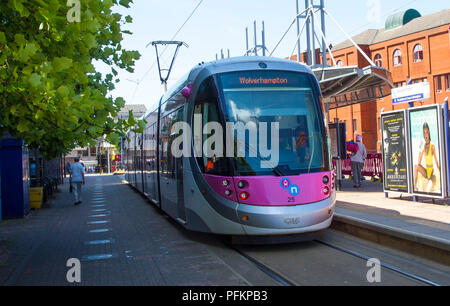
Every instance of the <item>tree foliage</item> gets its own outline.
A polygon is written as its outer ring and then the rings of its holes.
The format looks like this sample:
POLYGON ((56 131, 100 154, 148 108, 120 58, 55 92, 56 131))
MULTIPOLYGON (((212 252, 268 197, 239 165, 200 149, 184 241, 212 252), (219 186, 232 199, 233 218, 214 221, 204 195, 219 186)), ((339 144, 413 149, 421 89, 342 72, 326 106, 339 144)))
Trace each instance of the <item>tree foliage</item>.
POLYGON ((50 158, 69 151, 78 146, 83 147, 105 134, 112 143, 120 141, 121 130, 137 125, 142 127, 143 122, 137 122, 132 117, 125 123, 113 119, 125 104, 124 98, 112 98, 109 94, 117 81, 118 70, 124 69, 132 73, 135 62, 140 56, 137 51, 128 51, 123 49, 121 43, 124 34, 132 34, 120 28, 132 21, 130 16, 124 17, 112 11, 113 6, 118 5, 128 8, 132 0, 31 0, 1 0, 0 15, 0 133, 7 131, 17 138, 22 139, 31 147, 40 149, 45 156, 50 158), (109 66, 111 71, 104 76, 93 67, 96 62, 102 62, 109 66), (79 22, 71 20, 71 10, 77 9, 75 2, 79 4, 79 22))

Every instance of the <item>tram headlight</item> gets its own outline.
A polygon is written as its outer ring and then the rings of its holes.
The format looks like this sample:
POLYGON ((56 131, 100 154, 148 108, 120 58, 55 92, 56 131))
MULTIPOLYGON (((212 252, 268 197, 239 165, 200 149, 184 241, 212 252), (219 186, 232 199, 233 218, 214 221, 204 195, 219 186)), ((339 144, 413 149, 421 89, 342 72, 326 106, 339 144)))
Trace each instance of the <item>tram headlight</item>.
POLYGON ((323 179, 323 183, 325 184, 327 184, 331 181, 330 180, 328 176, 324 176, 323 179))
POLYGON ((238 183, 238 187, 242 189, 243 188, 247 185, 246 184, 244 181, 239 181, 238 183))
POLYGON ((326 195, 328 195, 330 191, 331 190, 327 187, 324 187, 323 189, 323 193, 326 195))

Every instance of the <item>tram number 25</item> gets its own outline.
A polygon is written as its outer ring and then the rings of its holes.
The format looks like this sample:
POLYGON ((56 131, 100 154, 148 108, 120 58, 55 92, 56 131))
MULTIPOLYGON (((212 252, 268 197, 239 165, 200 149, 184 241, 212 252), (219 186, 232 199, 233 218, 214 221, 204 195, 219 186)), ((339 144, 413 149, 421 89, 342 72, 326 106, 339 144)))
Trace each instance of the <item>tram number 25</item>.
POLYGON ((267 291, 227 291, 227 296, 226 294, 227 301, 231 301, 229 300, 236 301, 267 301, 268 297, 267 295, 267 291))
POLYGON ((288 197, 288 203, 295 203, 295 197, 288 197))

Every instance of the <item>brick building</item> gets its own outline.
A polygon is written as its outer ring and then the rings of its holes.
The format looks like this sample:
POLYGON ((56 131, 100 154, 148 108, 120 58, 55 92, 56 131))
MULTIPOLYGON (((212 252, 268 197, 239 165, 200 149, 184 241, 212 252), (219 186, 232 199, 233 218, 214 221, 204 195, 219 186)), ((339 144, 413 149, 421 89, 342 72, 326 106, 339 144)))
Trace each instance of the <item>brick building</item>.
MULTIPOLYGON (((431 96, 430 100, 415 103, 415 107, 430 104, 442 104, 445 98, 450 96, 450 8, 433 14, 421 17, 418 11, 408 10, 389 17, 386 21, 386 29, 369 29, 353 37, 354 41, 361 47, 377 66, 381 66, 391 71, 395 87, 405 86, 411 79, 413 83, 428 81, 431 89, 431 96)), ((380 152, 381 146, 380 113, 389 111, 408 108, 408 104, 393 105, 391 97, 389 96, 383 99, 345 107, 330 111, 330 120, 337 118, 342 122, 346 122, 347 134, 347 139, 353 139, 356 133, 363 135, 365 144, 370 152, 380 152)), ((365 67, 369 65, 367 61, 357 50, 350 41, 345 41, 333 47, 332 52, 338 65, 365 67)), ((317 51, 317 61, 321 60, 317 51)))

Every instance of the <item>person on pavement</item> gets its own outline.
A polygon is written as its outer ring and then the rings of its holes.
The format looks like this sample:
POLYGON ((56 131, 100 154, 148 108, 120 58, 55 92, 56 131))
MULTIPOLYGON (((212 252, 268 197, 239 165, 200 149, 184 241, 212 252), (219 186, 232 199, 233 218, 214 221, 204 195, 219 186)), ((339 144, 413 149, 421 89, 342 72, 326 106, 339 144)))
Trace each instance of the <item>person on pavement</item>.
POLYGON ((352 174, 354 183, 354 188, 359 188, 361 187, 362 175, 362 170, 365 160, 367 157, 367 152, 366 148, 362 142, 363 138, 361 134, 356 136, 356 141, 358 145, 358 150, 356 153, 352 154, 350 158, 351 160, 352 174))
POLYGON ((73 191, 75 198, 75 205, 78 205, 82 203, 81 196, 82 189, 82 185, 85 185, 85 171, 84 166, 80 163, 80 159, 79 158, 75 158, 75 163, 72 165, 70 175, 70 184, 73 185, 73 191))

